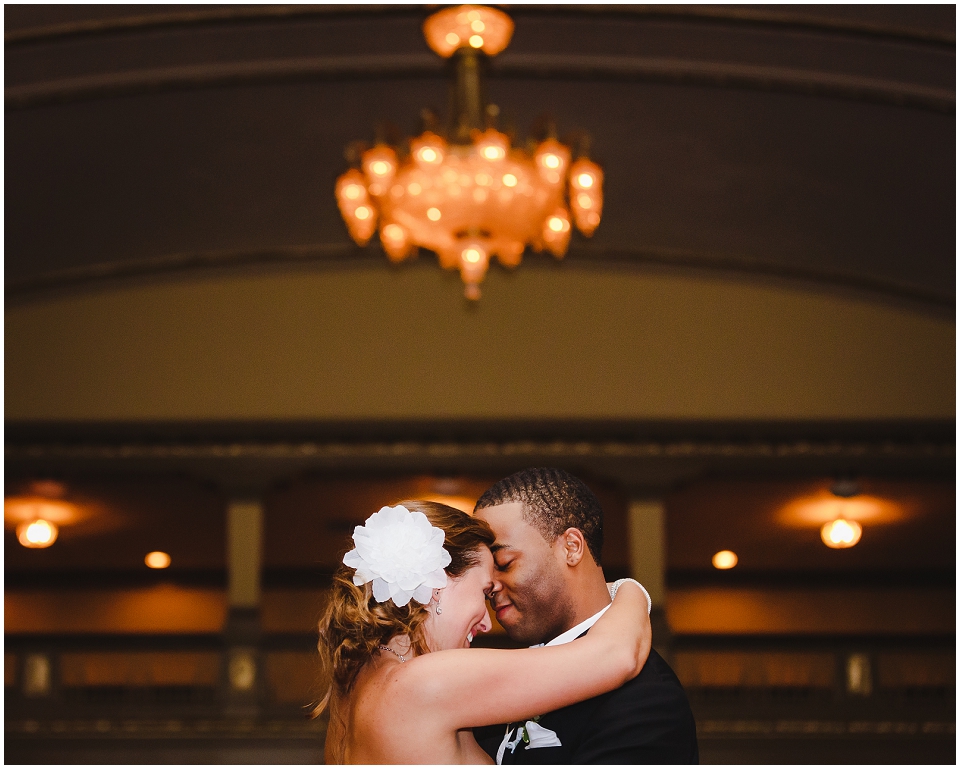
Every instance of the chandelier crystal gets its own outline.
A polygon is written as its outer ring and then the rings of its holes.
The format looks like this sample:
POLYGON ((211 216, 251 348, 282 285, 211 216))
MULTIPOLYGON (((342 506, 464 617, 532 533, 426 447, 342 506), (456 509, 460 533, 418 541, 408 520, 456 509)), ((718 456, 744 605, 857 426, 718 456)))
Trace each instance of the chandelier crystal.
POLYGON ((335 190, 338 205, 351 237, 363 247, 377 231, 384 251, 393 262, 403 261, 424 247, 435 252, 443 268, 460 270, 468 299, 480 298, 479 286, 494 255, 506 268, 519 266, 526 245, 561 258, 567 252, 572 226, 590 237, 601 220, 603 171, 585 155, 585 141, 574 159, 572 149, 551 134, 527 150, 512 146, 510 138, 495 127, 496 107, 484 105, 481 94, 481 56, 494 56, 506 47, 514 30, 511 18, 496 8, 467 5, 441 10, 427 18, 422 28, 427 42, 438 55, 455 60, 454 123, 445 133, 434 125, 396 148, 382 141, 356 154, 357 165, 338 177, 335 190))

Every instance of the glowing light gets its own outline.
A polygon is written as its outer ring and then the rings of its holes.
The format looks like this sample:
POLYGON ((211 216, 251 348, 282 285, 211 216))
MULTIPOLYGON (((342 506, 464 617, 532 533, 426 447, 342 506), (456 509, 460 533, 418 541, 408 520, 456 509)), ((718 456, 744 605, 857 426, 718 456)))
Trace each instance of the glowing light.
POLYGON ((45 548, 50 546, 56 541, 58 534, 58 529, 56 525, 43 519, 38 519, 30 522, 24 522, 17 526, 16 532, 20 544, 29 548, 45 548))
POLYGON ((395 150, 391 147, 384 144, 379 144, 361 154, 361 166, 367 177, 380 182, 389 182, 395 173, 398 165, 398 160, 395 150))
POLYGON ((478 33, 483 33, 482 42, 478 45, 470 44, 475 48, 482 48, 487 55, 494 56, 503 50, 509 43, 514 27, 513 22, 507 14, 491 7, 475 6, 468 6, 472 10, 466 10, 462 7, 453 7, 440 10, 426 19, 422 28, 427 43, 434 52, 445 58, 452 56, 464 41, 478 33))
POLYGON ((593 186, 594 180, 591 175, 586 173, 582 173, 576 177, 576 181, 581 188, 587 189, 593 186))
POLYGON ((888 524, 903 520, 909 513, 909 507, 901 503, 868 494, 861 494, 854 498, 840 499, 824 487, 818 491, 796 498, 784 505, 778 512, 776 517, 779 522, 787 526, 798 528, 821 528, 823 524, 839 519, 858 522, 862 525, 888 524))
MULTIPOLYGON (((485 129, 461 122, 453 145, 429 129, 400 146, 380 142, 360 154, 360 168, 347 171, 337 181, 337 201, 351 237, 362 247, 379 228, 380 242, 388 258, 397 263, 424 249, 434 252, 442 268, 460 270, 467 296, 476 299, 492 258, 509 268, 519 265, 526 246, 548 251, 559 259, 566 253, 574 225, 583 234, 592 235, 602 210, 602 171, 583 156, 571 164, 571 148, 552 137, 539 141, 534 150, 511 145, 510 136, 497 130, 495 123, 499 110, 481 101, 479 105, 487 120, 485 129)), ((464 6, 437 11, 424 22, 423 31, 431 50, 447 58, 459 52, 456 64, 461 69, 475 60, 464 45, 493 57, 509 43, 514 24, 504 12, 485 6, 464 6)))
POLYGON ((852 547, 860 541, 862 534, 862 527, 859 523, 840 518, 823 525, 821 529, 821 537, 826 546, 836 549, 840 549, 852 547))
POLYGON ((716 553, 712 558, 712 565, 719 570, 725 570, 730 569, 736 566, 738 562, 738 558, 736 554, 729 550, 723 550, 716 553))
POLYGON ((161 551, 154 551, 147 554, 144 560, 146 565, 152 569, 164 569, 170 566, 171 560, 170 556, 166 553, 161 551))
POLYGON ((402 241, 404 238, 404 231, 398 224, 389 224, 384 227, 383 232, 384 236, 393 241, 402 241))

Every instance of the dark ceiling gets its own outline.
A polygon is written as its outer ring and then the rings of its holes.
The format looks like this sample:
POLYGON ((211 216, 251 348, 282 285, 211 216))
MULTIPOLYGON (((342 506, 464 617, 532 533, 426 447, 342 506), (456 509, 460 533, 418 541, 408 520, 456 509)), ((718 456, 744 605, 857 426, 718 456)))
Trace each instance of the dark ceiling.
MULTIPOLYGON (((764 277, 859 293, 879 301, 907 301, 952 314, 955 290, 955 6, 568 6, 509 6, 516 28, 513 43, 489 68, 487 94, 522 139, 542 112, 552 113, 561 134, 582 129, 592 136, 593 155, 605 165, 605 217, 593 240, 575 239, 564 269, 658 264, 673 269, 721 270, 735 277, 764 277)), ((93 287, 120 277, 248 265, 333 262, 338 268, 383 257, 378 247, 356 250, 347 236, 333 199, 333 181, 346 167, 342 149, 354 139, 370 139, 379 120, 393 122, 404 136, 416 132, 422 106, 446 110, 448 71, 426 47, 419 28, 428 11, 422 6, 6 6, 5 13, 6 175, 5 257, 7 299, 22 300, 68 286, 93 287)))

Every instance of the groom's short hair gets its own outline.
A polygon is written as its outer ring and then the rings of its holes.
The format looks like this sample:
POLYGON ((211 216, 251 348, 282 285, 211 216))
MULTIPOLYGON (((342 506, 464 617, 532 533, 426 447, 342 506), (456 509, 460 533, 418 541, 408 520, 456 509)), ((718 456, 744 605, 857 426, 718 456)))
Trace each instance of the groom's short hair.
POLYGON ((562 470, 554 468, 530 468, 518 472, 497 482, 482 495, 475 506, 475 512, 482 509, 514 502, 522 503, 524 520, 539 530, 548 542, 552 542, 569 528, 577 528, 582 532, 593 559, 599 566, 603 541, 603 513, 599 501, 590 489, 578 478, 562 470))

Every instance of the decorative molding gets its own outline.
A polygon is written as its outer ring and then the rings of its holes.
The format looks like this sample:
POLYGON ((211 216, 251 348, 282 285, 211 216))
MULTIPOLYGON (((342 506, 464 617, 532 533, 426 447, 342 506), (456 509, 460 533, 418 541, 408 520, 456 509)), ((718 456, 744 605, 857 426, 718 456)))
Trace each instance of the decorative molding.
MULTIPOLYGON (((723 23, 786 29, 793 29, 943 46, 954 46, 955 36, 947 32, 837 18, 797 10, 701 5, 545 5, 511 7, 515 16, 524 16, 562 13, 567 16, 667 19, 682 21, 723 23)), ((351 5, 302 5, 240 6, 183 10, 100 19, 90 19, 5 31, 4 38, 8 47, 75 37, 137 33, 165 27, 190 27, 215 24, 286 21, 296 18, 322 18, 358 16, 427 15, 423 6, 371 4, 363 6, 351 5)))
MULTIPOLYGON (((102 719, 44 720, 18 719, 8 721, 6 727, 7 736, 39 740, 117 737, 129 739, 244 738, 279 740, 288 739, 316 739, 325 733, 326 724, 318 720, 276 719, 262 723, 251 719, 102 719)), ((697 739, 739 738, 744 739, 782 739, 786 737, 812 739, 880 737, 954 738, 956 723, 947 721, 814 720, 706 719, 697 722, 697 739)))
POLYGON ((94 443, 42 443, 6 444, 6 460, 205 460, 209 459, 264 460, 356 460, 410 458, 427 461, 435 459, 497 459, 550 458, 562 460, 590 459, 787 459, 812 457, 845 460, 873 458, 948 459, 955 457, 954 442, 834 441, 683 441, 520 441, 375 441, 353 442, 280 441, 272 442, 242 441, 226 443, 122 443, 116 444, 94 443))
MULTIPOLYGON (((663 58, 507 53, 490 63, 490 77, 620 80, 743 89, 842 99, 933 111, 950 115, 955 114, 955 91, 905 82, 802 69, 663 58)), ((444 62, 431 54, 414 54, 315 57, 191 65, 109 73, 5 87, 5 107, 11 110, 173 90, 246 85, 297 80, 385 78, 418 76, 441 77, 445 72, 444 62)))
POLYGON ((301 715, 299 719, 274 719, 266 721, 247 718, 233 719, 214 718, 202 719, 160 718, 146 719, 128 718, 68 720, 46 720, 20 719, 6 722, 6 734, 21 739, 102 739, 106 737, 132 739, 182 739, 186 738, 229 739, 267 739, 273 741, 296 739, 309 740, 315 742, 326 733, 326 722, 318 719, 304 719, 301 715))
MULTIPOLYGON (((146 258, 95 264, 20 278, 6 279, 4 296, 11 301, 26 300, 45 293, 122 279, 196 271, 229 269, 253 266, 277 266, 301 264, 323 264, 341 267, 381 264, 386 261, 380 249, 361 249, 350 243, 281 246, 247 251, 221 250, 185 252, 146 258)), ((919 303, 941 311, 955 311, 955 297, 951 294, 866 275, 723 254, 715 254, 669 249, 617 247, 596 247, 589 245, 573 245, 565 261, 573 266, 652 265, 680 269, 706 270, 769 277, 868 293, 900 301, 919 303)), ((525 259, 536 259, 535 255, 526 254, 525 259)))
POLYGON ((709 720, 697 721, 697 739, 725 738, 774 739, 795 738, 818 739, 837 737, 879 737, 952 737, 955 733, 955 723, 938 721, 886 721, 862 720, 853 721, 825 720, 709 720))

